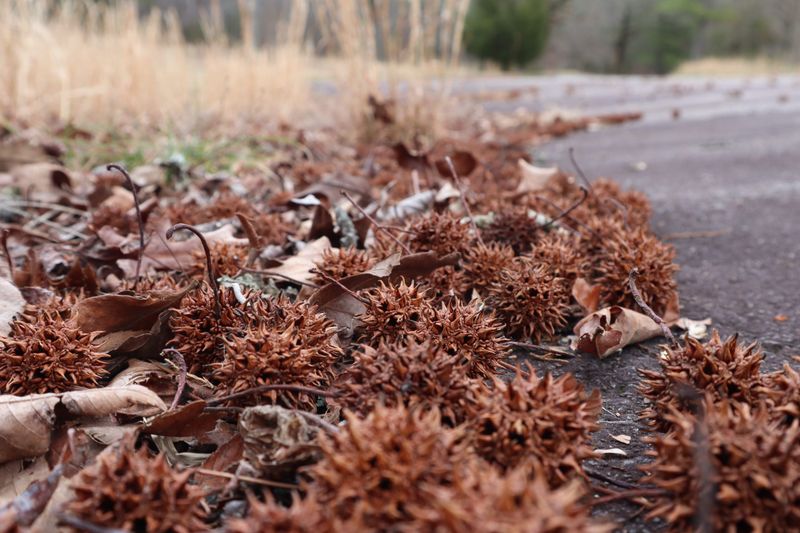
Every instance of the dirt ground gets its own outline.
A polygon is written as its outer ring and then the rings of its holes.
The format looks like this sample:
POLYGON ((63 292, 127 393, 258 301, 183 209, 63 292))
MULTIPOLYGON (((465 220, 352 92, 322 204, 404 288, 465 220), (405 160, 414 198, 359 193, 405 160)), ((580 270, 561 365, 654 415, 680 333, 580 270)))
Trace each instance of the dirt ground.
MULTIPOLYGON (((466 82, 463 90, 538 86, 537 95, 525 91, 521 100, 489 103, 488 108, 564 109, 596 114, 629 111, 644 111, 644 120, 560 139, 539 147, 533 154, 537 161, 571 170, 568 151, 571 146, 589 178, 607 176, 646 193, 653 204, 653 231, 676 247, 683 316, 698 319, 709 317, 724 336, 738 332, 745 341, 758 340, 766 353, 765 368, 774 370, 800 353, 800 275, 796 266, 800 253, 800 153, 800 77, 710 80, 697 78, 665 79, 631 77, 615 78, 571 76, 466 82)), ((627 457, 610 456, 590 463, 591 469, 618 480, 634 482, 641 476, 637 466, 646 461, 645 430, 636 420, 643 403, 637 392, 637 367, 657 367, 658 341, 599 361, 587 356, 579 356, 565 364, 536 363, 542 370, 571 371, 590 388, 599 388, 603 395, 602 428, 595 437, 596 448, 623 448, 627 457), (630 445, 621 444, 609 436, 623 434, 633 437, 630 445)), ((657 523, 643 521, 639 506, 622 502, 599 507, 597 514, 621 522, 620 531, 651 531, 661 529, 657 523)))

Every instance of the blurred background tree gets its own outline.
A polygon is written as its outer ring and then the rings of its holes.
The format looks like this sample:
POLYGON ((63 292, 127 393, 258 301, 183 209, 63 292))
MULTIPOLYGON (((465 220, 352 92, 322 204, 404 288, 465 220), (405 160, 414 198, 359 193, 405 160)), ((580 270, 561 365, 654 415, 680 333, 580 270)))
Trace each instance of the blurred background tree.
POLYGON ((505 70, 515 67, 523 67, 538 57, 544 50, 547 43, 554 14, 565 2, 554 3, 550 0, 473 0, 465 24, 465 47, 467 52, 477 58, 495 62, 505 70))

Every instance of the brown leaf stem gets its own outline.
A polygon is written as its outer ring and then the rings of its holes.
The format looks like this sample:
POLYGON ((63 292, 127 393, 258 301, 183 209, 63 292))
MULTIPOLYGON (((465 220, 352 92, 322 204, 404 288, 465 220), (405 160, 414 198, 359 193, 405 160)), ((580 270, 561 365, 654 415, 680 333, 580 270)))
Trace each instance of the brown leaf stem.
POLYGON ((652 319, 660 326, 664 335, 670 342, 673 347, 679 346, 674 336, 662 318, 654 312, 652 308, 645 303, 640 292, 637 287, 635 281, 639 273, 637 268, 635 267, 629 272, 628 283, 632 296, 639 307, 652 319))
POLYGON ((134 200, 139 232, 140 244, 137 260, 133 289, 135 292, 139 279, 143 254, 145 247, 144 226, 143 219, 141 214, 140 205, 137 192, 137 188, 128 172, 121 166, 116 164, 115 164, 109 164, 106 168, 110 171, 115 170, 121 173, 125 178, 131 190, 134 200))
POLYGON ((200 240, 206 257, 207 273, 208 278, 215 297, 215 318, 219 321, 221 317, 221 296, 219 286, 216 279, 212 262, 210 249, 205 238, 199 230, 193 226, 187 224, 179 223, 169 228, 166 233, 166 237, 169 241, 177 230, 186 230, 196 235, 200 240))

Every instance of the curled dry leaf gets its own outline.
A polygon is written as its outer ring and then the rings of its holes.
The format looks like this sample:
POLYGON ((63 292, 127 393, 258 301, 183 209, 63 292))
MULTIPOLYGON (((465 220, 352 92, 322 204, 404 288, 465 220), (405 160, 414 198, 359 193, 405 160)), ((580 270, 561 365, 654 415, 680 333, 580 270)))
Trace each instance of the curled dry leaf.
POLYGON ((46 478, 34 482, 21 494, 0 509, 0 532, 15 531, 21 526, 31 526, 48 504, 60 481, 63 470, 62 465, 57 465, 46 478))
POLYGON ((94 343, 100 351, 108 352, 117 350, 128 353, 142 351, 151 344, 153 349, 157 351, 160 337, 165 337, 163 328, 168 327, 168 310, 178 305, 184 296, 196 287, 196 282, 183 289, 176 291, 154 291, 142 296, 130 294, 107 294, 84 299, 73 308, 72 318, 80 330, 87 332, 102 332, 95 338, 94 343))
POLYGON ((11 329, 10 325, 15 315, 21 312, 26 302, 24 298, 15 285, 5 278, 0 278, 0 335, 4 336, 9 334, 11 329))
POLYGON ((600 285, 592 285, 584 278, 579 277, 574 281, 572 289, 572 295, 575 300, 583 309, 587 313, 594 313, 599 307, 602 288, 600 285))
POLYGON ((33 457, 46 453, 50 446, 51 433, 57 418, 56 411, 57 407, 63 407, 70 415, 85 417, 100 417, 118 413, 136 416, 150 416, 166 410, 166 406, 159 396, 145 387, 134 385, 123 387, 111 387, 74 391, 58 394, 38 394, 21 397, 5 395, 0 396, 0 463, 21 458, 33 457))
POLYGON ((153 418, 143 429, 150 434, 174 437, 202 437, 213 430, 222 413, 218 411, 206 411, 206 402, 202 400, 197 400, 161 414, 153 418))
POLYGON ((323 313, 338 326, 352 332, 355 325, 355 315, 362 314, 366 309, 363 303, 351 294, 357 291, 374 287, 384 280, 396 281, 402 278, 409 280, 429 275, 438 268, 457 264, 461 255, 455 252, 441 257, 430 251, 402 256, 395 254, 377 264, 368 271, 341 279, 338 284, 332 283, 319 289, 310 296, 309 303, 318 305, 319 311, 323 313))
POLYGON ((285 260, 280 266, 263 271, 263 274, 276 276, 285 279, 289 279, 297 282, 303 284, 311 283, 316 274, 311 274, 312 269, 316 268, 316 263, 322 259, 323 253, 327 250, 332 248, 329 239, 324 236, 309 243, 299 252, 295 255, 285 260))
POLYGON ((274 475, 286 470, 291 471, 300 466, 313 463, 319 457, 319 448, 317 441, 318 426, 312 424, 304 417, 296 411, 272 405, 263 405, 247 408, 242 414, 239 421, 239 430, 244 442, 244 456, 252 466, 263 474, 274 475))
POLYGON ((571 348, 603 358, 629 345, 644 341, 662 334, 661 327, 651 318, 635 311, 617 306, 612 306, 597 311, 584 318, 575 325, 574 332, 577 338, 573 343, 571 348))
POLYGON ((531 164, 523 159, 519 159, 518 164, 522 177, 514 194, 522 194, 539 191, 545 188, 549 180, 558 173, 558 167, 538 167, 531 164))
POLYGON ((676 327, 687 332, 688 335, 693 338, 699 340, 705 338, 708 334, 708 328, 712 323, 711 317, 703 320, 695 320, 683 317, 672 324, 676 327))

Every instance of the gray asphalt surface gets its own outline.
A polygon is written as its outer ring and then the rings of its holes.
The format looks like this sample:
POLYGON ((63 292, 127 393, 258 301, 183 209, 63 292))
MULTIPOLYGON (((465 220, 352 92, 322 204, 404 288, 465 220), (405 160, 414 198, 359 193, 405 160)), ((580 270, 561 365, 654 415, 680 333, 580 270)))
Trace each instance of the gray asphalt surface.
MULTIPOLYGON (((640 111, 646 115, 637 122, 574 135, 542 145, 533 154, 539 161, 570 169, 568 150, 573 146, 579 161, 590 178, 605 176, 647 193, 653 205, 652 229, 663 239, 675 244, 680 271, 678 277, 683 315, 697 319, 709 317, 724 335, 738 332, 744 341, 759 341, 767 354, 764 368, 773 370, 800 353, 800 276, 797 265, 800 255, 800 107, 800 77, 713 80, 697 78, 594 77, 573 75, 544 78, 516 78, 466 82, 461 91, 538 87, 538 93, 523 91, 520 100, 486 103, 486 108, 508 110, 519 106, 539 111, 555 108, 592 114, 640 111), (678 110, 680 117, 674 120, 672 110, 678 110)), ((634 348, 602 361, 580 356, 562 366, 538 364, 543 370, 571 371, 591 388, 600 388, 603 394, 602 430, 595 437, 596 448, 623 448, 629 456, 592 461, 590 467, 612 478, 636 482, 647 446, 642 440, 647 434, 636 419, 643 404, 636 391, 636 367, 656 368, 656 341, 647 346, 634 348), (619 433, 632 436, 632 444, 623 445, 610 437, 619 433)), ((621 531, 651 531, 661 529, 657 523, 644 521, 637 505, 617 503, 600 508, 596 513, 621 523, 621 531)))

